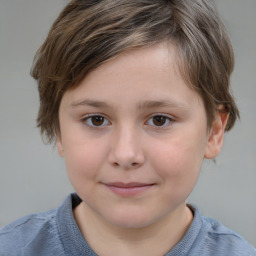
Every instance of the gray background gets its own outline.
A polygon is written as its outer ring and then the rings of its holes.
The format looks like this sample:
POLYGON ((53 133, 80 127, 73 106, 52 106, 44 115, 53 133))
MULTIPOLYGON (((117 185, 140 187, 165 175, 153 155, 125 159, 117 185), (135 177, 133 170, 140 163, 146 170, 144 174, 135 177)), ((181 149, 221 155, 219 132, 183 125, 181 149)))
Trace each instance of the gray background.
MULTIPOLYGON (((58 206, 69 192, 73 191, 67 178, 63 161, 58 155, 55 148, 43 144, 35 122, 38 106, 38 97, 36 85, 29 73, 34 53, 43 41, 52 23, 68 0, 0 0, 0 226, 29 213, 42 211, 58 206)), ((256 27, 256 0, 217 0, 217 6, 231 36, 236 56, 236 66, 232 79, 233 91, 240 109, 242 118, 231 132, 226 134, 224 147, 215 165, 212 161, 206 161, 196 188, 190 197, 189 202, 195 203, 200 207, 203 214, 217 219, 241 234, 256 247, 256 113, 256 27)))

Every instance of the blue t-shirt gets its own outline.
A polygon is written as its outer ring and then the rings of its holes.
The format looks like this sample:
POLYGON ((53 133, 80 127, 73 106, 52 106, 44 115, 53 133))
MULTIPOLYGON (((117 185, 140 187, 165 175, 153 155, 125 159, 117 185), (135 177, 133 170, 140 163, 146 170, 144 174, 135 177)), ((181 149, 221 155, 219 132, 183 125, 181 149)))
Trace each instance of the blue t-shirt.
MULTIPOLYGON (((91 256, 96 256, 95 252, 89 246, 82 235, 73 216, 72 210, 82 201, 76 194, 70 194, 59 208, 42 213, 31 215, 16 221, 0 229, 0 256, 74 256, 86 255, 91 256)), ((198 209, 194 206, 190 206, 194 214, 193 222, 181 241, 168 252, 166 256, 243 256, 256 256, 256 250, 251 245, 235 232, 227 228, 218 222, 210 218, 202 217, 198 209)))

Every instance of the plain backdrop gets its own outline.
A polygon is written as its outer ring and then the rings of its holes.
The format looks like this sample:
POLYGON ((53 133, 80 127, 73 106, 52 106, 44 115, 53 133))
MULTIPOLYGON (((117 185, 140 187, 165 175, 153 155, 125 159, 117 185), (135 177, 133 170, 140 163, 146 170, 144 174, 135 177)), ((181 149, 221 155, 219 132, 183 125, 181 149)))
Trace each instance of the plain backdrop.
MULTIPOLYGON (((67 178, 64 163, 53 146, 43 144, 35 121, 38 108, 38 96, 36 84, 29 74, 34 54, 44 40, 51 25, 68 0, 0 0, 0 227, 18 218, 31 213, 50 209, 58 206, 67 195, 73 190, 67 178)), ((241 119, 230 133, 226 134, 224 147, 216 162, 205 161, 197 186, 188 201, 197 204, 200 208, 203 214, 217 219, 243 236, 256 247, 256 48, 256 0, 217 0, 217 6, 231 37, 235 52, 236 60, 236 66, 232 78, 232 86, 234 94, 241 112, 241 119)))

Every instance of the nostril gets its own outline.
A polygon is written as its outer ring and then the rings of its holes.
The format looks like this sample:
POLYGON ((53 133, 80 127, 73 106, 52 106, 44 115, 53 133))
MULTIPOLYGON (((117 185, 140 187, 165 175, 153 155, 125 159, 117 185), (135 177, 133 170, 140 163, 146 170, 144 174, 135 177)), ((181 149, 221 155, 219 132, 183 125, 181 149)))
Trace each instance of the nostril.
MULTIPOLYGON (((139 163, 135 162, 134 162, 130 164, 124 164, 123 167, 126 169, 137 168, 141 165, 139 163)), ((114 167, 118 167, 122 166, 122 164, 121 166, 118 162, 114 162, 112 164, 114 167)))
POLYGON ((115 163, 114 161, 113 166, 118 167, 119 165, 116 161, 115 163))

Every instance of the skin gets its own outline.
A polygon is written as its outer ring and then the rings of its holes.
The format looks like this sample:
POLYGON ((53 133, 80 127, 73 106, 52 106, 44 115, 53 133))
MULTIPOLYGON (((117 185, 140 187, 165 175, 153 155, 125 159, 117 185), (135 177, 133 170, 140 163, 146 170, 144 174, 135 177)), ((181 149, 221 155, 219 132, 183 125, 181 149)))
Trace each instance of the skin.
POLYGON ((224 131, 228 115, 218 112, 211 128, 207 126, 207 118, 203 102, 199 95, 185 84, 175 64, 178 57, 174 47, 160 44, 127 52, 105 63, 86 76, 79 86, 66 92, 62 99, 59 112, 60 130, 57 140, 58 149, 61 156, 65 158, 69 178, 76 191, 83 201, 74 211, 75 218, 84 237, 98 255, 162 255, 169 251, 184 235, 192 221, 193 217, 191 210, 186 206, 186 199, 195 186, 203 159, 216 157, 222 146, 224 131))

